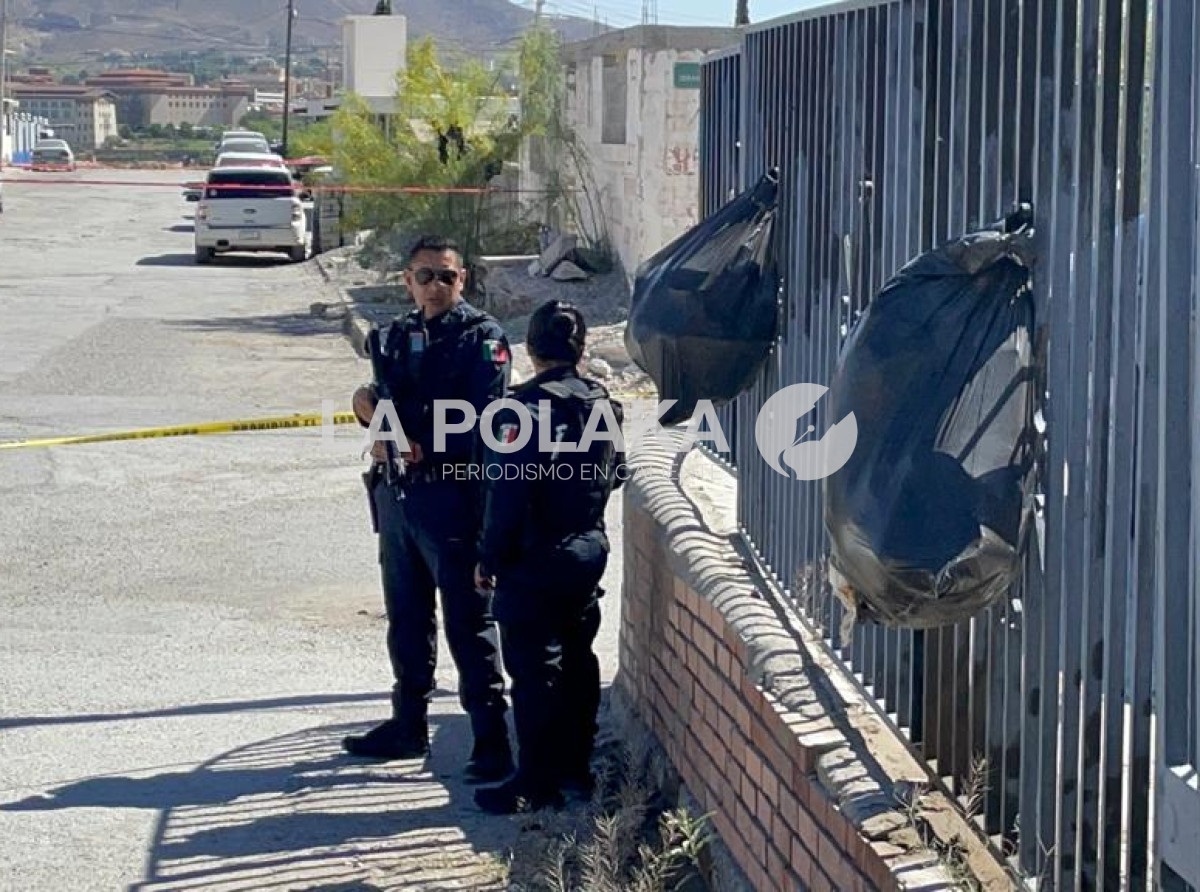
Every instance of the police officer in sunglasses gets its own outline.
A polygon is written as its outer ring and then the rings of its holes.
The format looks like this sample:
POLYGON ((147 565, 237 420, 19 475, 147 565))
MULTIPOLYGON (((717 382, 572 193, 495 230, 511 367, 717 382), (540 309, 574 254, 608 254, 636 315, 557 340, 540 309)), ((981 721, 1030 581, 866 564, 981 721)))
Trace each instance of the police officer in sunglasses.
MULTIPOLYGON (((511 367, 508 340, 497 320, 463 300, 465 274, 461 249, 449 239, 426 235, 410 251, 404 280, 417 305, 411 313, 379 329, 381 368, 409 449, 399 457, 401 474, 387 473, 386 443, 373 446, 373 472, 368 478, 375 524, 379 534, 383 589, 388 618, 387 645, 394 676, 391 717, 364 735, 345 738, 344 747, 352 755, 381 759, 425 758, 429 751, 427 705, 434 687, 437 641, 435 590, 440 592, 445 632, 460 678, 460 699, 473 724, 474 747, 466 775, 477 782, 502 779, 513 770, 496 627, 489 613, 489 599, 473 582, 481 480, 466 472, 475 457, 477 430, 447 434, 443 451, 434 451, 434 403, 440 400, 467 400, 480 417, 490 402, 505 397, 511 367)), ((364 426, 370 423, 379 398, 373 385, 354 393, 353 408, 364 426)), ((461 419, 451 410, 446 419, 452 423, 461 419)))

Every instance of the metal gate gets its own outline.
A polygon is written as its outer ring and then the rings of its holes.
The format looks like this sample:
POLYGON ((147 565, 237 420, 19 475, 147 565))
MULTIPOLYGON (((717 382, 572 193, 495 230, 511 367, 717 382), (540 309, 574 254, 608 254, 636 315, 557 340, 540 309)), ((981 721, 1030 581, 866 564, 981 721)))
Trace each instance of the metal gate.
POLYGON ((1200 20, 1192 0, 896 0, 827 6, 747 29, 739 50, 706 61, 702 79, 702 205, 708 212, 771 166, 780 166, 785 318, 777 348, 757 384, 726 411, 738 422, 730 458, 739 471, 739 519, 750 546, 928 763, 956 792, 983 778, 987 792, 976 820, 1028 883, 1047 889, 1174 889, 1200 886, 1200 796, 1195 775, 1200 728, 1200 342, 1196 331, 1200 244, 1200 60, 1200 20), (1043 243, 1035 281, 1040 319, 1049 323, 1048 440, 1039 540, 1027 558, 1024 577, 1005 604, 958 626, 924 633, 860 625, 849 643, 840 638, 841 607, 825 580, 821 484, 787 481, 765 466, 753 445, 753 419, 769 395, 792 382, 828 383, 841 345, 858 312, 901 265, 923 251, 1000 217, 1021 200, 1033 202, 1043 243))

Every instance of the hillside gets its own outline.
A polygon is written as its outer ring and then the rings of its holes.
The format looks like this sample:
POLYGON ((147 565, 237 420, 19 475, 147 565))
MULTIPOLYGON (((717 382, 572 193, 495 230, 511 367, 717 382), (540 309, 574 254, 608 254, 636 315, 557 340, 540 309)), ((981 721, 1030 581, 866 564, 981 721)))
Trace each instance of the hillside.
MULTIPOLYGON (((16 27, 9 44, 21 55, 45 63, 81 61, 116 52, 138 53, 177 50, 220 50, 241 54, 277 51, 284 45, 286 0, 10 0, 10 20, 16 27)), ((394 11, 408 18, 410 42, 430 34, 441 44, 475 54, 490 52, 511 43, 531 22, 532 12, 505 0, 393 0, 394 11)), ((348 14, 372 13, 376 0, 296 0, 295 49, 338 47, 340 18, 348 14)), ((552 20, 567 40, 591 36, 594 24, 579 18, 552 20)))

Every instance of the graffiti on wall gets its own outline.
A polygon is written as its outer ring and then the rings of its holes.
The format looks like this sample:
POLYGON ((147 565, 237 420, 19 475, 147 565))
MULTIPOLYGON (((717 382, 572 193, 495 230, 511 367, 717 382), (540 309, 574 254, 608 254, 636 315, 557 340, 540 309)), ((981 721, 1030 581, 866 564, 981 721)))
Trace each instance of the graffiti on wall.
POLYGON ((664 168, 667 176, 681 176, 698 175, 700 167, 698 146, 691 146, 679 144, 667 149, 664 168))

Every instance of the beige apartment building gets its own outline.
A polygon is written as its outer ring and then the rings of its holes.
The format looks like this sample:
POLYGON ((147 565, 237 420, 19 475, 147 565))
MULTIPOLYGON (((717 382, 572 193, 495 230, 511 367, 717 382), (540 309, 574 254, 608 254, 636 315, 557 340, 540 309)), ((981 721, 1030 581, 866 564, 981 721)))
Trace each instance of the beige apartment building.
POLYGON ((75 151, 91 151, 103 146, 107 140, 118 135, 118 122, 115 99, 113 93, 94 87, 36 83, 18 83, 11 86, 12 95, 17 101, 21 112, 37 117, 45 118, 58 137, 67 141, 75 151))

